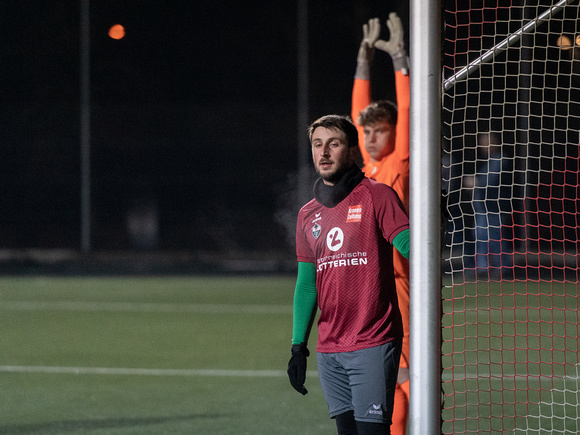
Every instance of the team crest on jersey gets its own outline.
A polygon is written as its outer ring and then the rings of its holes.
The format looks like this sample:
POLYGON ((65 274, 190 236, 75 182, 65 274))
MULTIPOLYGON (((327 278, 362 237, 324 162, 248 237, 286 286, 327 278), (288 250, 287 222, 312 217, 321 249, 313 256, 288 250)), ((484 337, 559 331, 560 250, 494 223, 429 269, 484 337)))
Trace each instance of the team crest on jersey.
POLYGON ((362 205, 355 205, 353 206, 349 206, 349 209, 348 209, 346 222, 348 223, 357 222, 361 222, 362 214, 362 205))
POLYGON ((314 225, 312 228, 312 234, 314 238, 314 239, 318 239, 320 235, 321 231, 321 227, 318 223, 314 223, 314 225))

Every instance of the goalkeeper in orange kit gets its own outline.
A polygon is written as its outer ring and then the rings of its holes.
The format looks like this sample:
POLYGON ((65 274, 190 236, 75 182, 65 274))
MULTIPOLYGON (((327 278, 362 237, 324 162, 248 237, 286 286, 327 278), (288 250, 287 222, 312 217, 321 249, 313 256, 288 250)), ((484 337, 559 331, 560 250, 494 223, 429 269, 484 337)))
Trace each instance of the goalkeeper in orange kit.
MULTIPOLYGON (((352 98, 352 118, 355 122, 359 133, 359 144, 364 166, 363 170, 367 177, 391 186, 398 194, 407 212, 409 211, 409 111, 410 97, 409 60, 406 54, 404 44, 404 33, 401 21, 396 13, 390 13, 387 21, 390 37, 388 41, 379 39, 380 33, 380 23, 378 18, 373 18, 363 26, 364 37, 359 49, 352 98), (381 101, 371 102, 370 69, 375 52, 375 48, 388 53, 393 61, 397 99, 397 105, 389 101, 381 101)), ((391 433, 405 435, 408 416, 409 388, 409 262, 395 250, 393 258, 397 294, 403 322, 404 338, 396 390, 391 433)))

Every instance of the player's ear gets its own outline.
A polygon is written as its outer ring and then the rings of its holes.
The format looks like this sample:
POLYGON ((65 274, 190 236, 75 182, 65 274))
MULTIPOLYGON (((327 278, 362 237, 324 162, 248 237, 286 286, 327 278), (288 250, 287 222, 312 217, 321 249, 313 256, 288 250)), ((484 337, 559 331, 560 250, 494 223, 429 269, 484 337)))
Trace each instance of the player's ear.
POLYGON ((354 146, 353 147, 349 147, 349 158, 352 163, 354 163, 356 160, 358 153, 359 152, 358 147, 354 146))

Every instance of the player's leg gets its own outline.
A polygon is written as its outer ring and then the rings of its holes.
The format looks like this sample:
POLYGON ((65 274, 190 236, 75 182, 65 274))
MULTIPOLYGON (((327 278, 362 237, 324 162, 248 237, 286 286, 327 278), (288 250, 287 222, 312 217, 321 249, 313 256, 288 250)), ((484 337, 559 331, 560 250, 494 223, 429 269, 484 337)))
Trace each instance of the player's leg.
POLYGON ((340 435, 360 435, 357 428, 357 424, 354 417, 354 411, 350 411, 340 414, 335 417, 335 420, 337 428, 337 433, 340 435))
POLYGON ((328 408, 330 417, 335 420, 337 431, 339 435, 357 435, 357 430, 353 410, 351 393, 348 374, 344 368, 338 361, 338 354, 317 353, 317 362, 319 379, 328 408))
POLYGON ((390 428, 394 402, 394 397, 401 350, 401 339, 367 349, 341 354, 341 363, 348 369, 352 394, 352 401, 359 434, 390 433, 390 428))
POLYGON ((396 272, 395 279, 399 306, 403 323, 404 336, 395 396, 391 428, 392 435, 405 435, 408 421, 409 399, 409 338, 410 334, 409 315, 409 277, 408 261, 399 255, 394 257, 394 263, 396 272))
POLYGON ((390 434, 389 427, 386 423, 380 423, 360 422, 356 422, 357 424, 358 435, 381 435, 390 434))
POLYGON ((395 391, 394 406, 392 419, 391 432, 392 435, 405 435, 408 418, 408 414, 409 398, 408 394, 409 388, 409 380, 401 384, 397 383, 395 391))

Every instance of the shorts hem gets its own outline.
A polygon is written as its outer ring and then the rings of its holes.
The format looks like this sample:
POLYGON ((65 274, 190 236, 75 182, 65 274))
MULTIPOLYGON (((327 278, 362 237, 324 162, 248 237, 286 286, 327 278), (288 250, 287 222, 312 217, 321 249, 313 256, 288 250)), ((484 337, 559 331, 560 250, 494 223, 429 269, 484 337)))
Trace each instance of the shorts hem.
POLYGON ((329 411, 329 415, 331 419, 333 419, 337 416, 350 411, 354 411, 354 408, 352 407, 346 407, 341 410, 332 412, 330 413, 329 411))
POLYGON ((384 418, 372 418, 364 417, 362 418, 355 416, 355 421, 358 421, 368 423, 374 423, 389 424, 391 423, 384 418))

